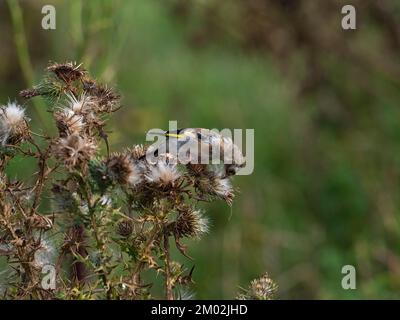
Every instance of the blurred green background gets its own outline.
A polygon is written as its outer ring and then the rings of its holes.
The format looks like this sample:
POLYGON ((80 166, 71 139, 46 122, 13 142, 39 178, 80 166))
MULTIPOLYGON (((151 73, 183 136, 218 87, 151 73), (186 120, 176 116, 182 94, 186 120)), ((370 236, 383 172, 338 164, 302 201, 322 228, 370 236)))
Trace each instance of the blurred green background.
MULTIPOLYGON (((357 10, 357 31, 341 29, 341 7, 350 1, 284 0, 199 0, 195 1, 173 0, 98 0, 94 1, 66 0, 0 0, 0 98, 2 103, 15 99, 22 102, 17 93, 40 79, 49 61, 80 61, 97 78, 118 88, 123 96, 123 108, 113 116, 108 126, 113 151, 145 141, 145 133, 152 128, 168 128, 168 120, 177 120, 180 127, 230 128, 255 128, 255 169, 252 175, 235 177, 234 184, 241 189, 231 209, 222 202, 204 206, 212 221, 211 232, 202 241, 190 243, 189 253, 195 260, 196 298, 234 298, 239 286, 246 287, 249 281, 267 271, 278 284, 280 299, 341 299, 400 298, 400 183, 400 1, 351 0, 357 10), (53 4, 57 11, 57 30, 43 30, 41 9, 44 4, 53 4), (349 263, 357 269, 357 290, 343 290, 341 268, 349 263)), ((50 125, 50 119, 43 109, 43 103, 37 98, 27 109, 37 132, 50 125)), ((8 171, 11 176, 28 177, 34 171, 33 164, 17 159, 8 171)))

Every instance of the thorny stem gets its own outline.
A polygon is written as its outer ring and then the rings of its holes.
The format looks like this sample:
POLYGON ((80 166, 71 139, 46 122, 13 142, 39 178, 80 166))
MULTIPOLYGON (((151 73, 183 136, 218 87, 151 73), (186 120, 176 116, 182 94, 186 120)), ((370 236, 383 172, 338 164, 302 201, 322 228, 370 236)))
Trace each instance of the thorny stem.
MULTIPOLYGON (((90 187, 86 181, 85 185, 86 191, 84 194, 86 194, 86 198, 88 205, 89 214, 91 218, 90 221, 92 229, 93 234, 96 242, 96 246, 101 256, 101 261, 103 262, 105 261, 103 253, 105 245, 99 234, 98 225, 96 219, 96 207, 99 202, 99 198, 92 204, 91 198, 90 187)), ((112 298, 112 289, 111 284, 108 280, 107 270, 104 267, 99 275, 106 289, 107 300, 112 298)), ((86 179, 81 179, 84 180, 86 179)))
MULTIPOLYGON (((140 280, 140 274, 142 270, 146 264, 146 262, 139 260, 141 261, 138 261, 133 272, 132 273, 132 277, 131 277, 133 285, 137 287, 141 285, 140 280)), ((158 229, 156 225, 154 225, 151 234, 147 240, 144 247, 143 252, 147 253, 152 245, 158 233, 158 229)))
MULTIPOLYGON (((29 291, 32 298, 43 298, 41 289, 37 286, 40 280, 37 272, 32 264, 31 260, 35 252, 36 243, 29 220, 24 222, 25 232, 22 239, 15 231, 13 226, 7 221, 7 217, 4 214, 4 208, 1 208, 2 213, 1 214, 2 217, 0 221, 8 230, 13 238, 16 246, 17 247, 14 253, 24 272, 23 286, 19 288, 21 297, 24 297, 29 291)), ((30 140, 31 144, 35 146, 38 151, 39 165, 39 173, 35 184, 32 188, 34 191, 34 200, 29 215, 32 216, 36 213, 37 208, 46 178, 51 171, 47 171, 46 162, 49 156, 49 148, 44 152, 42 152, 39 146, 31 139, 30 140)), ((27 215, 18 198, 15 197, 12 189, 8 189, 7 192, 9 192, 13 200, 13 207, 17 208, 26 220, 27 216, 27 215)))
POLYGON ((37 149, 38 153, 38 164, 39 170, 37 179, 35 185, 32 190, 34 190, 34 195, 33 202, 30 213, 32 216, 37 209, 39 205, 40 199, 45 183, 48 178, 50 174, 56 170, 58 166, 51 168, 48 167, 47 162, 49 160, 50 156, 51 147, 49 146, 43 151, 35 141, 31 138, 29 138, 29 142, 37 149))
MULTIPOLYGON (((96 246, 101 256, 101 261, 104 262, 104 255, 102 254, 104 249, 104 242, 100 239, 97 225, 96 218, 93 211, 91 215, 91 225, 93 229, 93 234, 96 242, 96 246)), ((106 289, 107 300, 112 298, 112 290, 110 282, 108 280, 108 276, 107 276, 105 268, 102 268, 102 273, 101 271, 100 276, 106 289)))
POLYGON ((171 277, 170 262, 169 241, 168 233, 164 232, 164 239, 163 239, 165 254, 165 282, 166 296, 167 300, 174 300, 173 296, 172 285, 171 277))
POLYGON ((49 157, 49 154, 50 148, 48 147, 45 152, 40 152, 38 164, 39 165, 39 169, 38 178, 36 183, 34 187, 34 191, 35 191, 33 204, 31 210, 31 216, 37 208, 44 185, 48 175, 53 171, 48 169, 47 165, 47 161, 49 157))
POLYGON ((35 289, 32 293, 32 297, 35 298, 41 298, 42 296, 40 292, 37 288, 37 284, 39 280, 32 267, 30 261, 25 261, 25 258, 26 254, 23 248, 19 247, 17 251, 18 251, 18 257, 20 261, 21 265, 24 270, 25 274, 25 283, 24 287, 25 291, 29 292, 31 290, 26 290, 31 286, 35 289), (34 295, 37 294, 37 297, 34 295))

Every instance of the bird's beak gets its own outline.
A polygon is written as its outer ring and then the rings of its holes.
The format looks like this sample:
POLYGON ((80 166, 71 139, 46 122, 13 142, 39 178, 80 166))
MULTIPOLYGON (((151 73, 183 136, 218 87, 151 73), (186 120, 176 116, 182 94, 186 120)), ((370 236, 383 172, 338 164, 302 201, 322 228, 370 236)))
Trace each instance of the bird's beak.
POLYGON ((164 135, 166 136, 178 138, 183 138, 186 136, 182 134, 167 133, 165 134, 164 135))

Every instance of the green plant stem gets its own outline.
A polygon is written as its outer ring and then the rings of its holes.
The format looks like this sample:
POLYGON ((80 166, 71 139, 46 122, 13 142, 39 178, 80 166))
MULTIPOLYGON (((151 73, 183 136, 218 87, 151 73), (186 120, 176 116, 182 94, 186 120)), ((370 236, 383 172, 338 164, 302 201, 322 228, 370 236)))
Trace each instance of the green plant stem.
POLYGON ((69 7, 69 14, 71 30, 71 35, 77 52, 76 57, 79 61, 82 58, 84 50, 84 32, 82 22, 82 16, 83 4, 81 0, 71 0, 69 7))
MULTIPOLYGON (((100 254, 102 263, 106 260, 103 254, 104 249, 105 245, 104 241, 100 238, 99 233, 97 220, 96 213, 96 207, 99 202, 98 198, 92 205, 90 186, 87 179, 82 178, 83 183, 84 181, 86 199, 88 206, 91 228, 92 226, 92 232, 96 243, 96 247, 100 254)), ((106 289, 106 295, 109 300, 112 298, 112 288, 111 284, 108 280, 108 271, 104 268, 99 275, 106 289)))
POLYGON ((169 238, 166 232, 164 230, 164 237, 163 242, 164 240, 165 260, 165 281, 166 299, 169 300, 174 300, 173 295, 171 279, 170 261, 169 242, 169 238))
MULTIPOLYGON (((140 287, 141 283, 140 282, 140 275, 142 270, 146 264, 145 262, 141 261, 137 261, 137 263, 135 267, 131 277, 132 283, 135 286, 140 287)), ((147 239, 144 247, 143 252, 147 253, 150 249, 151 246, 157 235, 159 230, 158 229, 156 225, 154 225, 150 235, 148 239, 147 239)))

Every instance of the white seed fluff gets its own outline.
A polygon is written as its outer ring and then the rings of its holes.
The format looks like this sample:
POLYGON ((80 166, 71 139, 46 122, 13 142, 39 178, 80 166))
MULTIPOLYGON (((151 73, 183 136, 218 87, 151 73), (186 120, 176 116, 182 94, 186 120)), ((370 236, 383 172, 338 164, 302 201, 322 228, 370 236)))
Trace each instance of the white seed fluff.
POLYGON ((172 184, 181 176, 175 164, 172 164, 165 161, 159 160, 156 164, 149 167, 148 171, 145 176, 147 181, 151 183, 158 183, 164 185, 172 184))
POLYGON ((10 128, 16 127, 17 126, 23 121, 24 121, 25 110, 20 106, 14 102, 9 102, 6 106, 2 108, 2 112, 1 119, 2 123, 10 128))
POLYGON ((25 110, 15 102, 9 102, 8 104, 0 108, 0 140, 2 145, 6 144, 7 140, 18 128, 24 122, 25 110))

